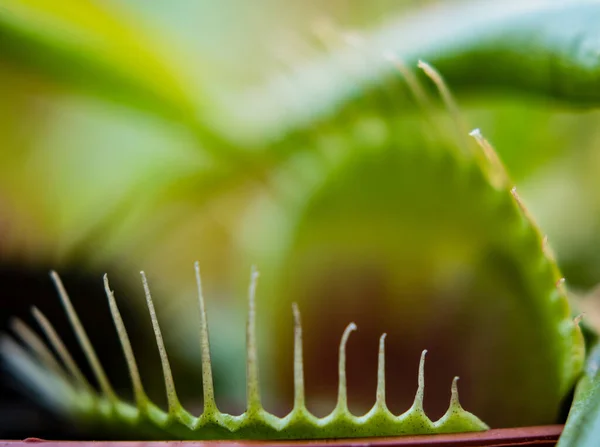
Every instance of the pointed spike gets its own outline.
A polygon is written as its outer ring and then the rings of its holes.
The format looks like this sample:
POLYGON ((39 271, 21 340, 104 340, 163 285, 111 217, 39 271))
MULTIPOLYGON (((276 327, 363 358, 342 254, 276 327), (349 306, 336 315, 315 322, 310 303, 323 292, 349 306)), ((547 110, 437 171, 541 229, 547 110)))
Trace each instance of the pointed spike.
POLYGON ((434 116, 434 108, 428 95, 421 83, 415 74, 394 52, 388 50, 383 52, 383 57, 392 64, 403 77, 417 104, 428 117, 434 116))
POLYGON ((81 389, 93 395, 97 394, 94 389, 90 384, 79 368, 62 340, 48 319, 37 307, 33 306, 31 309, 32 314, 42 331, 65 366, 69 373, 76 381, 81 389))
POLYGON ((114 292, 110 288, 107 273, 103 277, 105 292, 108 300, 111 313, 113 320, 122 348, 128 367, 134 393, 134 397, 137 405, 140 409, 148 403, 148 399, 142 384, 138 368, 131 344, 123 321, 114 296, 114 292))
POLYGON ((427 353, 427 350, 423 350, 420 358, 418 378, 418 388, 413 405, 413 409, 423 410, 424 386, 425 386, 424 379, 424 375, 425 357, 427 353))
POLYGON ((459 399, 457 383, 459 378, 455 376, 452 383, 450 404, 446 412, 439 420, 434 423, 434 426, 443 433, 448 433, 462 431, 479 431, 488 430, 489 426, 482 421, 475 415, 463 409, 459 401, 459 399))
POLYGON ((426 62, 419 60, 417 65, 432 81, 438 90, 446 107, 450 113, 453 120, 457 128, 459 140, 462 144, 465 150, 470 150, 471 147, 466 137, 468 128, 460 112, 459 108, 443 78, 437 70, 426 62))
POLYGON ((386 407, 385 384, 385 339, 387 334, 385 333, 381 335, 379 342, 378 361, 378 377, 376 397, 376 405, 380 407, 386 407))
POLYGON ((352 322, 345 329, 342 336, 339 348, 339 358, 338 373, 339 377, 338 390, 338 398, 336 410, 341 411, 348 411, 347 398, 346 368, 346 344, 351 333, 357 329, 356 323, 352 322))
POLYGON ((490 176, 493 183, 496 187, 506 187, 510 184, 510 180, 508 174, 497 153, 488 140, 484 138, 479 128, 476 128, 468 134, 476 140, 478 145, 481 149, 485 158, 488 162, 491 168, 490 176))
POLYGON ((524 203, 520 197, 517 191, 517 187, 513 186, 510 191, 514 199, 522 212, 529 218, 530 216, 526 207, 524 203))
POLYGON ((173 414, 182 408, 181 407, 176 392, 171 369, 159 324, 157 318, 147 279, 145 274, 142 270, 140 273, 144 289, 147 305, 150 315, 156 341, 161 361, 167 397, 169 413, 173 414))
POLYGON ((451 391, 451 395, 450 408, 462 408, 460 404, 459 397, 458 389, 457 385, 459 378, 458 376, 454 377, 454 378, 452 382, 451 391))
POLYGON ((207 319, 201 281, 199 262, 197 260, 194 264, 198 294, 200 317, 201 324, 200 329, 200 338, 202 362, 203 395, 204 399, 204 415, 208 414, 218 412, 214 395, 214 389, 212 371, 209 337, 207 319))
POLYGON ((119 401, 109 381, 83 326, 71 302, 59 276, 55 271, 51 271, 51 277, 59 294, 60 298, 69 320, 81 347, 90 365, 102 392, 107 399, 114 402, 119 401))
POLYGON ((294 400, 294 409, 297 410, 305 409, 305 399, 304 378, 303 357, 302 335, 301 316, 297 303, 292 303, 293 314, 294 318, 294 391, 295 395, 294 400))
POLYGON ((500 160, 495 150, 488 140, 484 137, 479 128, 475 128, 468 134, 473 137, 479 146, 482 150, 486 158, 494 165, 499 168, 503 170, 500 160))
POLYGON ((247 409, 257 411, 262 409, 258 373, 258 364, 256 340, 255 317, 255 303, 256 289, 259 273, 254 265, 252 266, 251 279, 249 287, 248 304, 247 339, 247 409))
POLYGON ((552 261, 556 261, 556 256, 554 252, 554 251, 550 245, 548 238, 548 235, 544 235, 542 241, 542 250, 545 255, 548 259, 552 261))
MULTIPOLYGON (((518 206, 524 216, 532 225, 537 226, 536 222, 532 214, 526 206, 522 199, 520 197, 517 191, 517 187, 513 186, 510 191, 510 192, 518 206)), ((566 291, 564 289, 564 284, 565 278, 560 278, 556 285, 556 286, 563 295, 566 295, 566 291)))
POLYGON ((398 71, 403 78, 416 104, 421 111, 425 119, 425 129, 426 135, 430 135, 434 140, 436 135, 445 135, 445 131, 441 128, 437 112, 428 93, 414 71, 404 63, 404 61, 392 51, 387 50, 382 53, 384 59, 391 63, 394 68, 398 71))
POLYGON ((13 317, 9 323, 11 328, 44 365, 50 370, 55 372, 69 383, 72 382, 63 366, 61 366, 52 352, 35 331, 19 318, 13 317))

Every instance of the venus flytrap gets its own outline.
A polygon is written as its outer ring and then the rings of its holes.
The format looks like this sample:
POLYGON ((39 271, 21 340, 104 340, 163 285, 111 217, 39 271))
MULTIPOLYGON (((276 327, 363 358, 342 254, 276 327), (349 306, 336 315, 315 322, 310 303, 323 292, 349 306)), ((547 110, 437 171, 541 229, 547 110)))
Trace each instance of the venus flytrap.
MULTIPOLYGON (((3 350, 19 376, 56 408, 64 410, 71 417, 126 426, 140 436, 153 431, 152 437, 171 437, 179 439, 301 439, 465 432, 487 429, 487 425, 459 405, 456 377, 452 382, 450 405, 445 415, 433 423, 423 409, 425 350, 420 356, 417 394, 411 407, 398 417, 390 412, 386 404, 385 375, 385 335, 379 339, 377 386, 375 404, 364 416, 356 416, 349 411, 346 384, 346 346, 356 326, 353 322, 345 328, 339 347, 337 403, 330 414, 322 418, 315 417, 305 406, 302 348, 302 330, 298 306, 294 305, 294 407, 287 416, 280 418, 269 413, 262 407, 256 347, 256 316, 255 301, 258 272, 252 271, 248 295, 248 314, 246 340, 247 411, 238 416, 223 413, 218 409, 213 390, 207 319, 198 264, 195 268, 200 312, 200 337, 204 410, 199 416, 192 415, 180 403, 147 279, 141 274, 148 309, 160 357, 168 404, 166 412, 152 403, 145 392, 132 348, 113 293, 105 275, 104 284, 110 309, 130 373, 134 396, 134 404, 124 401, 115 393, 57 274, 51 273, 67 316, 90 365, 99 388, 97 393, 83 376, 49 321, 36 308, 31 311, 64 365, 57 369, 57 362, 19 322, 15 324, 16 331, 34 354, 25 351, 6 338, 3 350), (65 399, 59 404, 55 403, 64 393, 65 399)), ((520 269, 521 279, 525 284, 526 312, 537 321, 528 337, 545 337, 537 352, 527 352, 522 360, 533 358, 546 367, 545 374, 554 389, 540 387, 531 394, 553 406, 566 395, 579 373, 583 356, 583 342, 577 325, 571 318, 559 272, 539 229, 520 200, 505 170, 493 149, 477 129, 471 133, 474 141, 462 141, 460 130, 463 126, 458 110, 440 75, 429 65, 420 63, 439 89, 451 113, 457 133, 440 147, 432 146, 421 152, 400 152, 394 150, 394 142, 403 136, 392 125, 382 121, 387 133, 381 138, 369 142, 370 134, 361 135, 346 153, 322 166, 325 181, 319 189, 292 187, 289 191, 304 191, 308 197, 299 196, 300 202, 289 201, 287 205, 301 212, 296 216, 300 222, 314 200, 332 193, 334 205, 347 196, 326 183, 333 179, 343 186, 353 184, 345 176, 352 178, 357 166, 362 176, 372 154, 392 155, 392 166, 407 159, 415 167, 435 168, 441 162, 450 177, 442 179, 444 186, 456 188, 456 198, 470 194, 482 203, 486 222, 501 218, 502 231, 511 238, 503 241, 502 249, 508 251, 520 269)), ((390 204, 403 192, 394 184, 391 190, 378 190, 391 195, 390 204)), ((316 175, 304 177, 301 172, 297 181, 324 181, 316 175)), ((364 177, 377 182, 377 169, 364 177)), ((318 141, 319 135, 309 133, 307 141, 318 141)), ((532 386, 540 380, 522 376, 532 386)), ((289 261, 298 259, 293 252, 287 253, 289 261)), ((360 116, 353 116, 357 120, 349 124, 360 124, 360 116)))
MULTIPOLYGON (((3 350, 20 377, 56 408, 63 409, 70 417, 125 426, 139 434, 154 433, 153 437, 173 437, 179 439, 301 439, 465 432, 487 429, 487 425, 474 415, 462 409, 458 400, 457 379, 453 379, 450 405, 445 415, 433 423, 423 410, 425 350, 420 357, 417 392, 412 406, 400 416, 393 415, 386 406, 385 379, 385 334, 379 339, 377 386, 375 404, 364 416, 356 416, 348 410, 346 382, 346 347, 352 332, 358 329, 353 322, 345 328, 339 347, 337 404, 328 416, 316 418, 305 406, 302 348, 302 330, 298 306, 294 305, 294 407, 287 416, 280 418, 269 413, 262 407, 256 347, 256 316, 255 301, 258 272, 252 271, 248 295, 247 346, 247 411, 238 417, 218 411, 213 389, 207 318, 198 264, 195 268, 200 316, 200 338, 204 403, 204 412, 197 416, 190 414, 180 403, 147 279, 141 274, 148 309, 160 357, 168 404, 166 412, 152 403, 145 393, 134 354, 113 293, 105 275, 104 284, 109 306, 130 374, 134 395, 134 404, 123 401, 115 393, 57 274, 51 274, 72 327, 91 367, 100 391, 96 392, 83 376, 49 321, 36 308, 32 311, 42 330, 61 360, 60 364, 34 333, 16 320, 15 331, 31 350, 33 355, 18 347, 7 338, 3 343, 3 350)), ((578 373, 583 355, 581 338, 577 325, 571 319, 553 258, 549 256, 545 241, 518 197, 502 165, 490 144, 476 130, 471 133, 479 149, 468 144, 467 151, 447 152, 469 181, 495 192, 489 195, 500 202, 491 207, 511 216, 508 222, 515 232, 514 243, 522 249, 533 250, 542 271, 534 269, 531 274, 537 278, 541 292, 533 305, 546 319, 547 328, 538 328, 551 332, 558 356, 551 361, 553 368, 562 365, 563 370, 556 371, 561 395, 566 394, 578 373)), ((443 93, 444 83, 432 67, 422 64, 443 93)), ((443 96, 446 103, 452 105, 452 100, 447 90, 443 96)), ((457 123, 458 111, 453 115, 457 123)))
MULTIPOLYGON (((551 38, 562 29, 546 26, 544 20, 554 23, 566 14, 574 18, 596 11, 592 2, 577 2, 566 5, 523 7, 514 2, 499 19, 487 9, 476 29, 484 38, 479 40, 458 22, 438 36, 430 28, 408 27, 408 35, 422 36, 424 28, 428 39, 408 41, 395 32, 403 26, 380 29, 349 48, 336 49, 286 75, 285 83, 277 78, 262 88, 234 98, 242 118, 229 128, 251 147, 262 146, 252 157, 282 206, 288 240, 278 248, 280 257, 268 271, 279 281, 267 305, 280 306, 282 295, 301 298, 302 292, 280 272, 290 272, 307 279, 300 255, 306 246, 347 247, 359 239, 353 231, 346 241, 339 234, 351 217, 368 215, 374 202, 389 215, 394 217, 389 232, 363 246, 380 248, 378 259, 386 259, 407 248, 393 243, 402 230, 418 241, 418 255, 446 242, 437 236, 435 226, 441 222, 462 235, 467 254, 478 253, 476 247, 485 247, 484 255, 465 258, 475 266, 471 273, 484 284, 472 294, 479 300, 461 304, 466 311, 487 299, 486 306, 513 312, 500 341, 508 368, 489 379, 478 369, 475 374, 481 396, 491 388, 510 390, 499 397, 509 410, 524 408, 534 421, 554 422, 560 404, 580 375, 585 349, 577 321, 572 318, 562 278, 545 237, 525 207, 495 151, 478 130, 471 131, 472 140, 453 99, 438 72, 424 61, 418 64, 438 89, 454 123, 449 133, 429 125, 438 118, 417 75, 406 69, 422 57, 433 61, 452 83, 472 80, 471 68, 479 64, 492 73, 481 82, 524 89, 531 86, 531 77, 516 69, 497 72, 496 47, 505 49, 506 62, 518 61, 527 66, 537 55, 552 62, 554 78, 545 83, 547 72, 537 72, 535 90, 576 102, 595 102, 582 93, 590 80, 583 69, 574 73, 574 82, 553 82, 568 79, 565 61, 581 66, 589 62, 586 51, 571 54, 551 38), (396 103, 405 82, 424 112, 419 114, 396 103), (538 48, 520 45, 541 26, 545 32, 538 48), (507 19, 517 25, 516 39, 503 40, 507 19), (331 215, 340 216, 332 231, 318 231, 331 215), (414 131, 412 123, 425 124, 424 136, 414 131), (356 63, 367 49, 369 59, 363 65, 356 63), (430 213, 421 204, 429 200, 436 212, 430 213), (421 230, 427 236, 423 245, 415 235, 421 230), (252 128, 253 135, 244 133, 243 126, 252 128)), ((148 430, 159 429, 158 436, 185 439, 299 439, 480 431, 488 426, 460 407, 456 378, 452 381, 450 406, 445 415, 433 423, 423 410, 425 351, 420 358, 417 393, 411 407, 399 417, 390 412, 386 403, 385 370, 385 334, 379 339, 376 404, 362 417, 349 412, 346 384, 346 346, 356 326, 352 322, 343 333, 339 348, 337 402, 331 414, 317 418, 305 406, 302 326, 298 306, 293 305, 294 327, 294 406, 288 415, 279 419, 262 407, 256 347, 255 301, 258 272, 251 272, 247 329, 247 412, 236 417, 219 411, 213 389, 207 318, 198 268, 196 264, 204 410, 198 417, 187 412, 180 403, 146 277, 142 274, 146 300, 160 356, 168 403, 166 411, 155 406, 146 395, 132 348, 114 296, 105 277, 105 287, 113 320, 125 355, 134 392, 133 405, 116 396, 57 275, 52 274, 66 312, 101 390, 96 392, 81 373, 49 321, 35 308, 33 314, 60 359, 59 363, 35 335, 20 322, 14 324, 15 331, 30 349, 31 353, 5 337, 2 348, 17 374, 54 407, 74 417, 124 424, 142 435, 148 430)), ((410 256, 393 258, 388 274, 393 277, 415 260, 410 256)), ((268 327, 277 340, 288 332, 268 327)), ((298 301, 306 314, 310 302, 298 301)), ((406 313, 406 308, 393 315, 394 319, 406 313)))
MULTIPOLYGON (((264 207, 256 207, 261 216, 252 226, 266 229, 265 237, 252 240, 257 254, 279 250, 280 256, 267 266, 276 280, 269 298, 277 313, 284 312, 280 297, 284 295, 300 303, 311 319, 321 318, 320 298, 312 295, 325 289, 319 297, 343 296, 346 289, 328 289, 336 265, 345 266, 351 261, 369 260, 383 277, 384 291, 396 287, 388 296, 377 296, 377 303, 386 302, 389 319, 373 313, 381 324, 402 326, 411 322, 401 320, 404 309, 413 309, 402 299, 413 292, 404 285, 413 276, 403 272, 408 270, 420 273, 412 265, 437 263, 434 253, 450 239, 456 239, 468 257, 461 259, 474 277, 496 275, 489 288, 472 289, 465 292, 473 301, 460 301, 465 313, 472 305, 480 310, 470 314, 469 320, 485 317, 484 301, 494 315, 487 315, 491 328, 484 324, 464 342, 474 347, 481 338, 500 351, 494 354, 481 342, 474 357, 487 356, 495 371, 485 368, 486 361, 471 361, 479 370, 469 382, 481 405, 490 412, 502 406, 520 408, 527 417, 519 422, 515 412, 497 410, 496 418, 506 424, 555 422, 561 403, 579 375, 584 355, 581 334, 570 312, 561 274, 544 235, 518 196, 514 184, 492 146, 477 129, 469 133, 456 104, 440 75, 431 65, 421 61, 420 66, 438 89, 450 113, 452 124, 448 129, 434 124, 422 138, 413 140, 418 124, 439 122, 440 114, 436 109, 418 114, 418 119, 406 108, 383 107, 378 123, 381 133, 362 133, 370 109, 377 100, 391 94, 388 83, 380 79, 369 84, 369 94, 352 104, 352 110, 339 108, 340 116, 315 118, 315 127, 292 132, 279 144, 304 150, 312 163, 289 163, 289 172, 284 168, 276 175, 287 183, 285 188, 271 187, 280 194, 278 214, 291 216, 288 227, 279 225, 290 238, 274 246, 264 207), (336 155, 322 157, 329 149, 325 132, 335 133, 342 142, 336 155), (499 338, 486 338, 491 329, 500 333, 499 338), (542 379, 534 372, 540 368, 546 371, 542 379), (494 363, 501 358, 506 358, 505 364, 494 363), (494 392, 510 388, 510 393, 494 392), (324 273, 320 283, 317 272, 324 273), (451 236, 438 237, 444 231, 451 236)), ((404 76, 407 70, 400 56, 389 52, 379 56, 404 76)), ((410 83, 410 91, 423 105, 431 102, 418 80, 410 83)), ((284 326, 274 321, 275 339, 290 338, 284 326)), ((375 52, 364 61, 366 68, 378 56, 375 52)), ((345 68, 349 78, 355 73, 351 65, 345 68)), ((321 322, 336 317, 331 311, 321 322)), ((318 349, 319 342, 313 341, 312 352, 318 349)), ((459 327, 473 321, 454 322, 459 327)), ((361 311, 371 312, 366 305, 361 311)), ((428 320, 441 320, 433 315, 428 320)), ((433 324, 427 331, 437 330, 433 324)), ((344 67, 336 67, 343 74, 344 67)))
POLYGON ((25 351, 6 336, 2 339, 3 352, 20 378, 48 402, 61 401, 71 418, 91 418, 124 424, 141 433, 149 426, 160 428, 167 434, 183 439, 302 439, 383 436, 477 431, 488 429, 487 425, 461 407, 458 399, 457 378, 452 382, 450 406, 444 416, 434 423, 429 419, 423 410, 425 351, 421 355, 418 373, 418 387, 413 406, 398 417, 387 409, 385 393, 385 333, 380 338, 378 356, 378 379, 375 405, 363 416, 352 415, 347 404, 346 373, 346 345, 352 332, 358 329, 354 323, 349 324, 343 334, 339 348, 339 380, 337 405, 327 417, 317 418, 305 406, 302 348, 302 329, 298 307, 293 304, 294 326, 294 407, 287 416, 280 418, 269 413, 262 406, 259 385, 255 319, 255 301, 258 272, 253 269, 249 288, 247 330, 247 411, 237 417, 219 411, 214 396, 206 311, 201 286, 198 263, 195 264, 200 313, 200 342, 203 368, 202 373, 204 400, 204 412, 198 416, 191 415, 179 402, 160 328, 145 273, 141 273, 148 308, 160 356, 168 403, 166 412, 155 406, 145 393, 134 354, 113 293, 105 274, 104 283, 108 302, 130 375, 134 396, 133 404, 124 401, 116 395, 111 386, 59 277, 54 271, 51 275, 74 332, 100 386, 99 394, 92 388, 81 373, 50 324, 37 309, 32 309, 45 332, 65 363, 60 363, 39 336, 20 320, 15 320, 14 329, 31 352, 25 351), (57 397, 55 386, 57 382, 67 392, 57 397), (42 370, 47 378, 41 379, 36 375, 42 370))

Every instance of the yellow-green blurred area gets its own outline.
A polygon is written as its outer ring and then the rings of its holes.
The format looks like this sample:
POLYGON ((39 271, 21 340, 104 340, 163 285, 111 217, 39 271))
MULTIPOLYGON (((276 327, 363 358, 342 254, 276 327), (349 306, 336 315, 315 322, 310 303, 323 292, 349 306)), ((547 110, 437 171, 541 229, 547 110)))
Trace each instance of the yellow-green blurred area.
MULTIPOLYGON (((164 404, 159 362, 137 272, 144 270, 148 275, 182 401, 200 412, 202 395, 193 261, 200 262, 209 318, 217 397, 223 411, 243 411, 245 394, 244 347, 246 296, 251 264, 257 264, 261 274, 257 298, 262 386, 267 408, 281 414, 292 405, 292 301, 297 301, 304 317, 308 406, 321 416, 333 407, 337 384, 337 343, 345 325, 354 320, 359 328, 348 344, 350 410, 365 412, 375 399, 377 338, 388 332, 388 403, 396 414, 408 408, 414 395, 419 351, 429 349, 426 408, 435 419, 447 408, 452 377, 460 374, 463 405, 493 426, 544 424, 560 419, 559 379, 542 376, 551 353, 529 356, 545 343, 545 332, 536 332, 537 315, 525 305, 531 291, 521 283, 522 265, 504 251, 503 214, 475 181, 465 183, 454 159, 454 127, 439 137, 415 106, 374 98, 329 122, 316 122, 302 131, 311 137, 295 136, 273 143, 253 123, 245 92, 291 72, 347 44, 339 37, 347 31, 358 37, 391 18, 433 9, 445 2, 341 0, 323 1, 150 1, 0 0, 0 243, 2 324, 15 312, 26 319, 28 306, 34 304, 52 316, 62 334, 70 332, 45 271, 52 269, 65 274, 65 284, 116 387, 127 395, 128 375, 103 296, 102 274, 108 271, 132 338, 150 396, 164 404)), ((600 175, 600 114, 532 96, 481 90, 456 94, 460 109, 471 128, 479 127, 495 148, 557 256, 571 290, 583 293, 600 281, 600 175)), ((47 433, 41 414, 27 406, 22 422, 0 422, 0 436, 47 433)), ((19 404, 16 384, 7 379, 3 415, 19 404)), ((435 100, 434 120, 448 120, 448 112, 435 100)), ((270 111, 285 122, 287 109, 270 111)), ((302 97, 301 81, 288 89, 302 97)))

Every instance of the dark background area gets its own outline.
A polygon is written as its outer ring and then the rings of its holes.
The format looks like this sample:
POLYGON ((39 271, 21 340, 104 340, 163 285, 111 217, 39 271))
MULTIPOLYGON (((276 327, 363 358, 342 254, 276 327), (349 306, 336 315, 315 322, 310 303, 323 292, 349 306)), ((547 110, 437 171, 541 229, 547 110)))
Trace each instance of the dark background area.
MULTIPOLYGON (((52 322, 76 361, 90 381, 94 383, 88 363, 78 346, 49 275, 51 266, 40 264, 33 266, 1 263, 0 271, 0 330, 3 334, 10 333, 10 321, 13 316, 18 316, 41 335, 30 311, 32 306, 37 306, 52 322)), ((114 331, 102 282, 103 271, 97 269, 84 271, 76 268, 70 268, 59 272, 71 299, 114 387, 121 394, 129 392, 129 380, 119 343, 114 331)), ((107 434, 96 431, 91 433, 64 420, 34 401, 24 390, 18 379, 8 373, 4 359, 0 363, 0 439, 20 439, 31 437, 54 439, 75 439, 79 437, 106 438, 107 434)), ((127 300, 120 300, 119 307, 133 343, 141 344, 149 341, 140 331, 127 300)), ((111 287, 121 288, 125 286, 116 279, 111 281, 111 287)))

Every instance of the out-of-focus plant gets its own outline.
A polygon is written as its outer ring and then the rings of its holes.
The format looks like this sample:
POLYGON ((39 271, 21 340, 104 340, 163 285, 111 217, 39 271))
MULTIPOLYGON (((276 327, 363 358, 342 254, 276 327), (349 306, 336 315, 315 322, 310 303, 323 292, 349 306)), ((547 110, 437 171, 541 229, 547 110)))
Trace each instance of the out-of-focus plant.
MULTIPOLYGON (((112 5, 64 1, 51 6, 35 1, 0 2, 0 39, 7 97, 3 134, 2 196, 12 219, 5 257, 37 252, 57 262, 112 260, 126 269, 141 265, 160 274, 161 287, 179 298, 163 304, 171 331, 187 342, 195 322, 181 309, 186 305, 188 265, 200 257, 207 296, 215 296, 223 316, 210 330, 235 336, 225 321, 242 312, 234 299, 248 264, 258 262, 264 274, 261 292, 269 312, 258 324, 265 329, 261 345, 273 360, 265 374, 276 385, 270 398, 277 406, 291 390, 290 330, 281 316, 293 298, 318 328, 305 335, 308 396, 319 407, 332 401, 337 366, 327 344, 349 319, 358 321, 364 343, 372 343, 382 330, 403 343, 389 356, 403 363, 425 347, 434 350, 431 387, 433 413, 442 411, 450 361, 464 379, 464 396, 475 413, 494 426, 553 423, 578 371, 577 346, 568 333, 575 330, 564 302, 565 293, 546 243, 510 193, 510 182, 498 185, 469 149, 474 144, 450 100, 453 125, 431 100, 421 72, 412 70, 419 58, 433 62, 462 101, 468 121, 485 129, 550 238, 575 285, 585 287, 596 281, 593 228, 598 218, 593 176, 581 174, 584 166, 593 173, 596 113, 575 113, 570 106, 595 106, 599 100, 596 23, 600 10, 598 2, 438 3, 388 23, 350 17, 344 24, 369 28, 357 33, 345 32, 323 19, 308 39, 302 17, 322 17, 323 11, 309 5, 290 12, 264 2, 265 19, 244 18, 235 2, 198 6, 199 21, 222 16, 225 31, 201 31, 203 45, 177 48, 112 5), (266 41, 287 65, 279 68, 260 48, 266 41), (577 180, 582 202, 573 201, 566 186, 577 180), (11 112, 19 106, 30 121, 17 120, 11 112), (234 37, 236 27, 253 32, 234 37), (31 231, 17 231, 26 220, 31 231), (30 246, 34 232, 40 243, 30 246)), ((350 405, 365 410, 376 376, 350 348, 350 405)), ((387 402, 395 410, 410 400, 400 366, 387 361, 396 381, 387 384, 395 397, 387 402)), ((228 371, 244 370, 238 349, 216 346, 215 357, 228 371)), ((147 20, 167 24, 172 11, 144 12, 147 20)), ((594 393, 578 392, 578 398, 595 399, 594 393)), ((382 10, 364 6, 376 18, 382 10)), ((174 346, 185 351, 190 344, 182 341, 174 346)))

